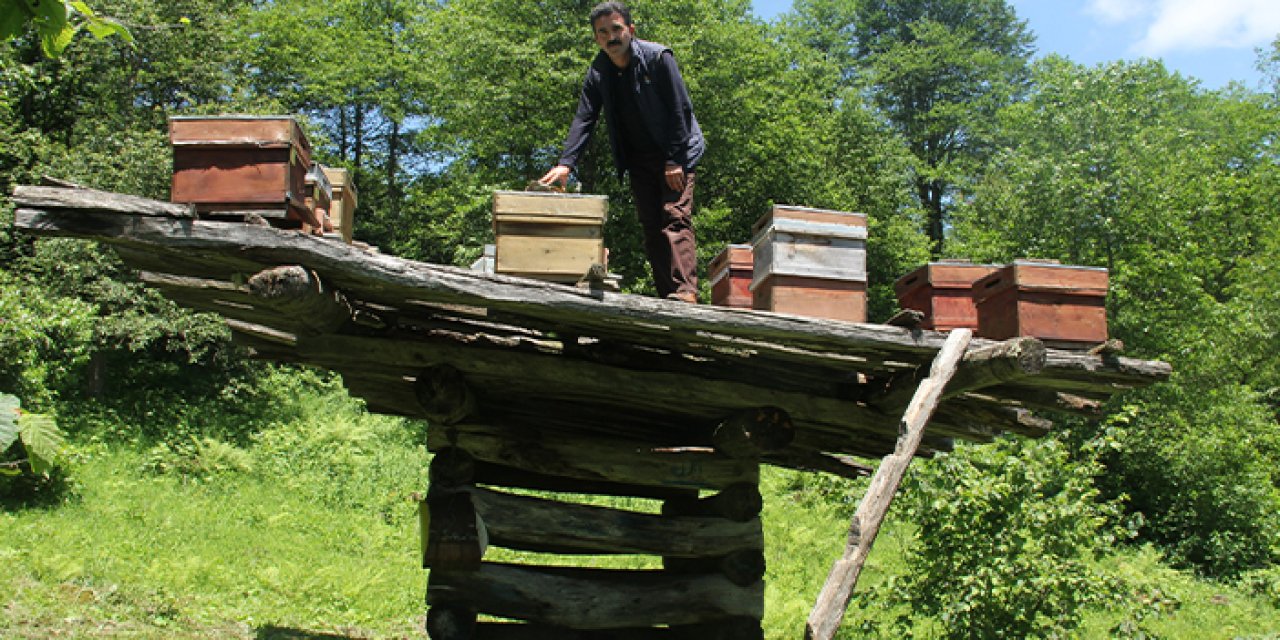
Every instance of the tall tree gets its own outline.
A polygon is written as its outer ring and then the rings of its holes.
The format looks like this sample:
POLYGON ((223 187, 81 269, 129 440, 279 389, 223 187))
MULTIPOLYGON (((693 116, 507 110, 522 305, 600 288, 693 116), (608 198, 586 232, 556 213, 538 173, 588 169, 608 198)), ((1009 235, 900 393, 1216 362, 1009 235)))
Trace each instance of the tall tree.
POLYGON ((998 120, 1003 143, 970 202, 955 213, 954 249, 984 260, 1001 261, 1022 256, 1109 267, 1112 281, 1108 302, 1111 332, 1134 351, 1172 361, 1175 372, 1172 382, 1134 395, 1105 426, 1104 437, 1112 440, 1103 484, 1112 495, 1129 494, 1129 507, 1145 517, 1144 538, 1161 543, 1174 559, 1216 574, 1230 574, 1275 560, 1274 537, 1278 535, 1280 435, 1274 398, 1280 359, 1274 346, 1280 328, 1273 273, 1260 265, 1274 262, 1278 238, 1272 208, 1280 193, 1280 162, 1274 143, 1280 112, 1259 96, 1235 91, 1207 92, 1155 62, 1110 64, 1088 69, 1053 56, 1036 65, 1035 89, 1026 101, 1005 109, 998 120))
POLYGON ((942 254, 950 209, 957 197, 956 187, 978 171, 990 148, 988 125, 999 108, 1012 102, 1025 90, 1032 38, 1024 23, 1004 0, 799 0, 794 21, 811 32, 810 39, 838 64, 845 65, 842 77, 863 91, 906 142, 917 161, 913 174, 914 195, 927 214, 926 231, 933 244, 933 254, 942 254))

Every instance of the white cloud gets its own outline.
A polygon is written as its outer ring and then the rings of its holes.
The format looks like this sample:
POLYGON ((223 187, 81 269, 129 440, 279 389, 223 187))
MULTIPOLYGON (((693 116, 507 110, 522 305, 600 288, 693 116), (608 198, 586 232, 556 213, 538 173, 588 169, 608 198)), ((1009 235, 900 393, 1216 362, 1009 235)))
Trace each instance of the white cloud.
POLYGON ((1181 50, 1198 50, 1218 48, 1251 48, 1269 43, 1280 31, 1280 3, 1275 0, 1216 0, 1209 2, 1202 0, 1160 0, 1160 5, 1142 40, 1134 45, 1134 50, 1141 54, 1155 56, 1181 50))
POLYGON ((1130 47, 1135 53, 1148 56, 1159 56, 1175 52, 1222 48, 1229 49, 1248 49, 1271 42, 1280 31, 1280 3, 1275 0, 1089 0, 1085 11, 1106 25, 1130 24, 1143 32, 1142 38, 1130 47))
POLYGON ((1152 5, 1151 0, 1089 0, 1086 8, 1086 12, 1098 18, 1103 22, 1109 24, 1116 24, 1126 22, 1150 12, 1152 5))

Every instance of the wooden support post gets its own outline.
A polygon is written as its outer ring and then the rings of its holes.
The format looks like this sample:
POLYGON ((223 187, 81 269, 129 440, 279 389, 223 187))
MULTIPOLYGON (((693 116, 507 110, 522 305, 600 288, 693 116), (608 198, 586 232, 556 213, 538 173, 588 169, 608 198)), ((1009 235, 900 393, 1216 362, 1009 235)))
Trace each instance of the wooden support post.
POLYGON ((738 522, 746 522, 754 519, 762 512, 763 500, 757 485, 753 483, 738 483, 710 496, 699 498, 695 495, 683 498, 669 499, 663 503, 662 514, 670 516, 685 516, 718 517, 738 522))
POLYGON ((429 511, 427 534, 423 564, 424 568, 441 569, 473 569, 479 566, 488 545, 488 534, 484 523, 477 511, 469 493, 462 491, 431 490, 426 500, 429 511))
POLYGON ((928 377, 921 382, 903 416, 902 427, 895 451, 883 459, 852 520, 844 553, 834 564, 807 621, 805 637, 811 640, 831 640, 842 619, 860 572, 903 476, 921 441, 927 424, 970 341, 973 332, 967 329, 957 329, 952 331, 935 358, 928 377))

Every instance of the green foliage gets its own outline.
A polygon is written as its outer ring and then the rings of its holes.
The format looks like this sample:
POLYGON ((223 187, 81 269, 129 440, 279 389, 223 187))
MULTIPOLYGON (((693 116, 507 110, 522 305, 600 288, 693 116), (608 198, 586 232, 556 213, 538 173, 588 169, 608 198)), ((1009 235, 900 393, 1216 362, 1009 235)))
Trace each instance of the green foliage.
POLYGON ((133 42, 132 34, 119 22, 110 18, 97 15, 85 2, 56 0, 1 0, 0 5, 0 41, 20 35, 29 21, 38 37, 45 57, 54 58, 60 56, 81 29, 87 29, 96 39, 117 36, 127 42, 133 42))
POLYGON ((0 504, 30 503, 43 498, 53 498, 62 493, 65 483, 57 468, 66 461, 64 437, 53 416, 22 411, 19 398, 0 392, 0 504))
POLYGON ((1219 576, 1275 561, 1279 529, 1275 518, 1279 429, 1273 391, 1280 381, 1280 311, 1277 307, 1274 269, 1280 244, 1270 203, 1280 194, 1280 168, 1273 150, 1277 113, 1255 97, 1200 91, 1192 82, 1169 73, 1157 62, 1115 63, 1089 69, 1053 57, 1036 65, 1034 89, 1028 100, 1000 112, 1005 147, 997 154, 969 204, 956 213, 954 251, 985 261, 1006 261, 1019 256, 1061 259, 1064 263, 1107 266, 1111 273, 1110 330, 1135 353, 1154 355, 1172 362, 1176 375, 1170 383, 1141 393, 1132 410, 1117 414, 1109 425, 1117 448, 1103 460, 1111 471, 1102 486, 1109 496, 1130 495, 1128 508, 1146 520, 1141 539, 1159 541, 1175 561, 1219 576))
POLYGON ((1100 467, 1089 461, 1070 461, 1066 447, 1052 439, 1037 442, 1003 439, 992 445, 962 447, 922 465, 903 489, 919 534, 908 560, 908 572, 899 588, 915 612, 938 617, 945 637, 963 638, 1032 637, 1068 631, 1079 623, 1085 606, 1103 601, 1113 593, 1116 585, 1091 565, 1092 556, 1107 549, 1112 538, 1108 523, 1118 511, 1115 505, 1100 501, 1092 482, 1100 467))

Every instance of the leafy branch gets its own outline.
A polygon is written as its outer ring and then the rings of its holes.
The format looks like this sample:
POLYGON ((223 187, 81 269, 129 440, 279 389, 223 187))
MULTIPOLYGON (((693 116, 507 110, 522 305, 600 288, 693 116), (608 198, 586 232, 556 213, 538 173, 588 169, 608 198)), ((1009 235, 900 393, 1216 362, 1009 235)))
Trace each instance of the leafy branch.
POLYGON ((135 41, 129 30, 117 20, 96 14, 84 1, 44 0, 0 0, 0 41, 19 36, 30 22, 40 37, 42 51, 48 58, 59 57, 81 29, 86 29, 98 39, 117 36, 131 44, 135 41))

